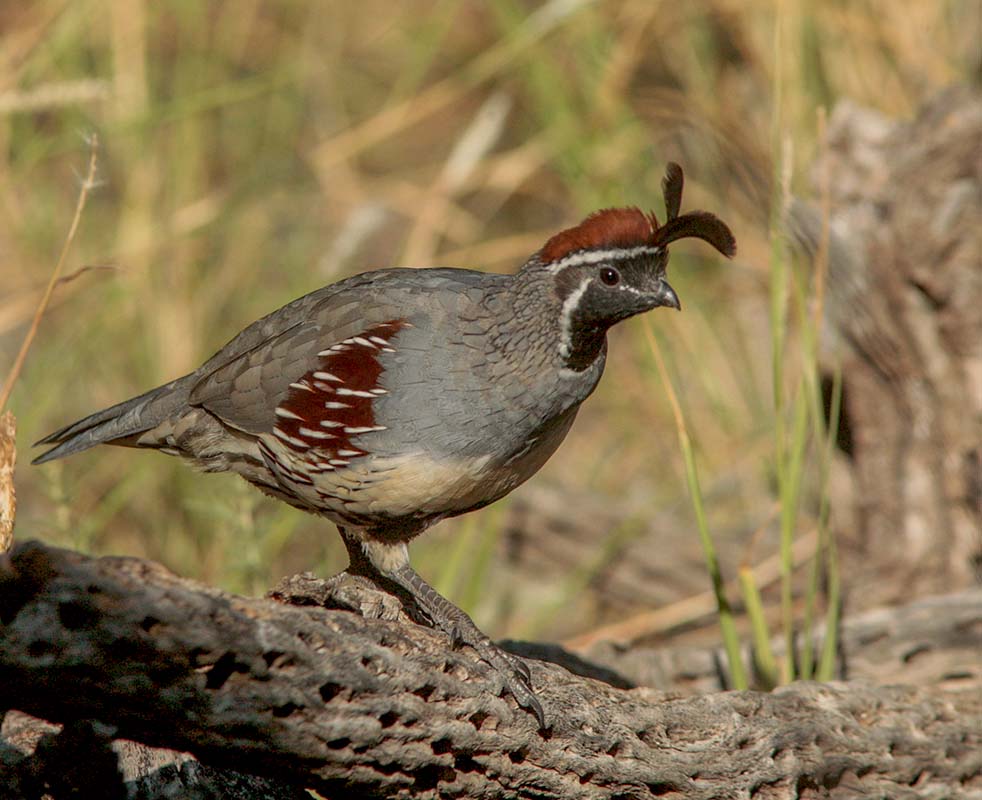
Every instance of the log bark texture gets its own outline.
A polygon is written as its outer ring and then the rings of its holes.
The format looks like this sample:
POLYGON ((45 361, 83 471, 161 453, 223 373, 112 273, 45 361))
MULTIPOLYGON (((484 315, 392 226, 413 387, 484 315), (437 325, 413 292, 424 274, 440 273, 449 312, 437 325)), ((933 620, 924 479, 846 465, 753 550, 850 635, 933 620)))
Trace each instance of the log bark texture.
POLYGON ((469 649, 453 650, 443 635, 400 619, 374 619, 313 604, 334 598, 390 616, 397 612, 351 582, 303 579, 280 590, 279 597, 302 605, 233 596, 175 576, 158 565, 131 558, 98 558, 30 543, 17 546, 0 565, 0 709, 15 709, 58 724, 92 751, 85 763, 95 765, 107 750, 98 742, 125 738, 153 746, 189 752, 209 767, 265 776, 283 787, 313 787, 324 796, 589 798, 982 797, 982 693, 859 684, 797 684, 771 693, 737 692, 685 697, 643 689, 621 690, 548 663, 530 661, 534 685, 547 711, 550 727, 544 732, 502 692, 490 671, 469 649))
MULTIPOLYGON (((843 620, 838 633, 837 678, 846 681, 862 681, 880 685, 898 683, 928 687, 964 688, 982 692, 982 588, 919 599, 906 605, 874 609, 843 620)), ((660 647, 643 644, 620 646, 608 641, 600 641, 581 651, 581 655, 593 664, 607 667, 634 684, 689 694, 721 691, 732 684, 722 646, 700 647, 686 646, 660 647)), ((811 632, 814 652, 820 652, 825 635, 825 625, 820 625, 811 632)), ((777 658, 783 657, 786 646, 784 636, 778 636, 770 643, 777 658)), ((744 664, 754 663, 750 642, 744 644, 744 664)))
MULTIPOLYGON (((815 171, 826 175, 831 209, 827 312, 840 345, 852 480, 848 497, 832 498, 838 509, 850 504, 853 517, 839 521, 851 553, 848 581, 865 588, 859 601, 866 607, 979 585, 982 580, 982 198, 982 92, 961 86, 936 95, 912 120, 894 121, 850 103, 840 103, 830 119, 828 155, 815 171)), ((806 250, 818 249, 818 216, 797 214, 791 224, 806 250)))

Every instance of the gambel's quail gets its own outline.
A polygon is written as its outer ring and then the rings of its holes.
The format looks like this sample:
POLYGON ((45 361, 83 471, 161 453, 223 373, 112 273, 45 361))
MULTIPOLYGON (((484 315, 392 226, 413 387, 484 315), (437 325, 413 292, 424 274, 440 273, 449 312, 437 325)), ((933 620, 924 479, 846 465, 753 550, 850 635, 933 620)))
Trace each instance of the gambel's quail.
POLYGON ((666 224, 634 207, 601 210, 554 236, 513 275, 444 268, 382 270, 356 275, 305 295, 252 324, 192 373, 61 429, 37 443, 57 445, 34 461, 40 464, 102 443, 154 449, 183 458, 207 472, 233 471, 269 495, 335 522, 348 548, 352 569, 401 587, 434 624, 494 666, 517 702, 546 724, 525 663, 495 646, 466 614, 436 592, 410 567, 407 543, 435 522, 489 505, 531 477, 554 452, 568 432, 579 407, 597 385, 605 365, 607 329, 619 321, 662 305, 680 309, 678 297, 666 281, 667 245, 680 238, 700 237, 728 257, 736 252, 729 227, 712 214, 700 211, 679 215, 684 174, 677 164, 669 164, 663 184, 666 224))

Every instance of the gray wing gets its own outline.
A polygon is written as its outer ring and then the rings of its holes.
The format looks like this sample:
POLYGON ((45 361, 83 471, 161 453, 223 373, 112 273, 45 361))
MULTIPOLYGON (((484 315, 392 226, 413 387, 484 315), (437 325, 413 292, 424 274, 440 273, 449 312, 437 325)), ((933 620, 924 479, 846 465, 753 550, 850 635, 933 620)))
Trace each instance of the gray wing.
POLYGON ((243 350, 240 354, 203 373, 190 392, 188 404, 206 409, 232 427, 252 434, 269 433, 275 424, 275 411, 286 399, 291 385, 318 368, 321 360, 317 354, 336 343, 358 335, 371 323, 384 321, 398 315, 398 310, 374 305, 368 314, 360 307, 359 296, 342 292, 333 294, 308 311, 305 319, 243 350))
MULTIPOLYGON (((325 360, 319 355, 332 346, 373 330, 377 325, 395 321, 412 326, 413 320, 433 314, 435 305, 455 305, 466 301, 462 291, 478 277, 465 270, 433 270, 391 269, 362 274, 296 300, 243 331, 198 371, 198 379, 190 393, 188 403, 208 410, 230 426, 251 434, 270 433, 276 424, 275 410, 286 403, 292 386, 324 366, 325 360)), ((344 376, 354 385, 371 377, 362 373, 359 364, 346 357, 345 368, 354 374, 344 376)), ((371 369, 371 362, 366 359, 365 369, 371 369)), ((386 335, 396 332, 374 331, 386 335)))

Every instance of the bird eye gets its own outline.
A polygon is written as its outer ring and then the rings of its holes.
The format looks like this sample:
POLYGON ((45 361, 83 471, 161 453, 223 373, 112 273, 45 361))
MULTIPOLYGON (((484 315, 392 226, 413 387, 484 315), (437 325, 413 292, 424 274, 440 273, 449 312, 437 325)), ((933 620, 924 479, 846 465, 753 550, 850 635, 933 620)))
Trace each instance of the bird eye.
POLYGON ((600 272, 600 276, 603 283, 608 286, 615 286, 619 283, 621 278, 620 274, 616 269, 609 267, 603 267, 600 272))

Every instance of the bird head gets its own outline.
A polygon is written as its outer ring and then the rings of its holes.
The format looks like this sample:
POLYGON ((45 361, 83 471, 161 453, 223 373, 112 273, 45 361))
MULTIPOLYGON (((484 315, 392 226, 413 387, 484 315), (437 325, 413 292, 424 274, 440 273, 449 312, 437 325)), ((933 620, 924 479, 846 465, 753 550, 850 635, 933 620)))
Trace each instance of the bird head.
POLYGON ((553 277, 560 310, 560 352, 576 369, 576 362, 589 361, 589 350, 596 350, 608 328, 624 319, 660 306, 682 309, 679 298, 667 281, 668 244, 683 238, 697 238, 707 242, 725 256, 732 257, 736 250, 735 240, 728 226, 713 214, 701 210, 679 215, 683 185, 683 173, 679 164, 669 163, 662 185, 667 219, 660 225, 654 212, 646 213, 635 207, 605 209, 593 213, 577 225, 553 236, 533 259, 537 269, 543 269, 553 277))

